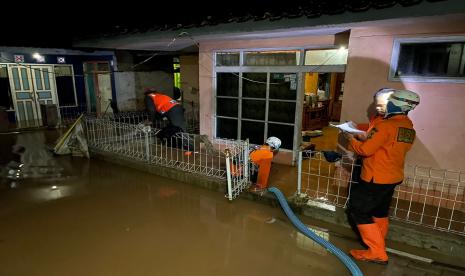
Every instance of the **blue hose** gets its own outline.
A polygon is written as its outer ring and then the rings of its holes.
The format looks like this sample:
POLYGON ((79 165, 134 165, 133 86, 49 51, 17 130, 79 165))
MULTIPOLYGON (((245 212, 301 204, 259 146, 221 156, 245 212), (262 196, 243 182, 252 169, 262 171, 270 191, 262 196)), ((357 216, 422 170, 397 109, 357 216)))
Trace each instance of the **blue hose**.
POLYGON ((338 258, 349 270, 353 275, 360 276, 364 276, 360 269, 349 256, 348 256, 338 248, 331 243, 322 238, 306 227, 297 217, 290 208, 284 196, 280 190, 274 187, 268 188, 268 190, 274 194, 278 200, 283 210, 295 227, 306 236, 310 238, 319 244, 324 247, 338 258))

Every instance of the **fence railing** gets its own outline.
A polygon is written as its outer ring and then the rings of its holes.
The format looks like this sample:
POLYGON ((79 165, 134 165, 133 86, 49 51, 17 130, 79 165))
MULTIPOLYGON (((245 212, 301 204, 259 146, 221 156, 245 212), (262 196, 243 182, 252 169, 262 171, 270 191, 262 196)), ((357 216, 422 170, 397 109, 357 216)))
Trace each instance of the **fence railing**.
POLYGON ((465 172, 430 168, 417 166, 407 166, 405 170, 405 178, 403 183, 397 187, 391 207, 391 217, 394 219, 420 225, 439 230, 458 234, 465 235, 465 172))
POLYGON ((232 200, 239 196, 240 193, 245 190, 250 186, 250 176, 251 164, 249 161, 249 142, 250 141, 246 140, 234 147, 228 147, 225 152, 226 152, 227 185, 227 190, 226 197, 230 200, 232 200))
POLYGON ((301 196, 306 197, 314 201, 340 207, 345 207, 347 203, 349 194, 349 187, 353 184, 352 179, 352 172, 357 165, 353 159, 346 155, 341 155, 341 158, 335 162, 328 162, 321 151, 300 151, 298 157, 298 179, 297 194, 301 196))
MULTIPOLYGON (((435 169, 416 166, 406 166, 404 182, 396 188, 390 208, 390 217, 393 219, 426 227, 461 235, 465 235, 465 172, 435 169)), ((358 185, 351 180, 355 168, 359 168, 352 156, 344 155, 337 162, 331 163, 324 158, 322 152, 314 151, 299 151, 297 194, 308 204, 325 204, 331 206, 345 207, 350 195, 350 185, 358 185)))
POLYGON ((120 115, 115 114, 102 117, 87 115, 84 120, 89 149, 96 151, 101 151, 114 154, 156 166, 170 167, 185 171, 222 179, 226 179, 226 149, 240 155, 246 145, 244 141, 221 139, 214 139, 210 141, 207 136, 187 133, 171 133, 169 128, 154 128, 144 123, 146 118, 144 114, 120 115))

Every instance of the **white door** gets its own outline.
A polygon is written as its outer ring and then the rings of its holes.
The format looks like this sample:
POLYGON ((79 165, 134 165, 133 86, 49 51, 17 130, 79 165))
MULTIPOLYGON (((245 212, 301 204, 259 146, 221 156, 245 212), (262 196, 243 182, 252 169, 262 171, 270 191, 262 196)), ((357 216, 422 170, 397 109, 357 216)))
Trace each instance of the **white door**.
POLYGON ((54 73, 53 66, 45 65, 30 65, 22 64, 20 65, 9 65, 8 67, 10 79, 10 85, 12 89, 12 93, 18 127, 32 127, 42 125, 42 119, 40 109, 40 104, 56 104, 58 106, 56 90, 54 78, 54 73))
POLYGON ((106 73, 102 74, 98 74, 98 90, 99 92, 98 99, 100 106, 101 113, 105 114, 106 113, 112 113, 112 109, 110 106, 110 102, 112 99, 112 95, 111 78, 110 74, 106 73))

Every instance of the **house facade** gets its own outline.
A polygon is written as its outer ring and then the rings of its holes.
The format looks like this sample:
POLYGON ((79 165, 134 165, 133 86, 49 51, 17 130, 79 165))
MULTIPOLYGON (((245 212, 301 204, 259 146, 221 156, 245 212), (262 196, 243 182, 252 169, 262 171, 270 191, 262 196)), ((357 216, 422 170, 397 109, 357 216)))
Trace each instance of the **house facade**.
POLYGON ((7 114, 9 122, 19 127, 28 127, 39 126, 43 124, 41 106, 52 105, 57 109, 57 114, 62 117, 84 111, 91 112, 102 112, 108 109, 110 100, 115 99, 115 80, 114 76, 115 60, 114 52, 108 51, 99 51, 85 52, 73 50, 37 48, 3 47, 0 50, 0 89, 1 100, 0 105, 7 114))
POLYGON ((462 171, 465 167, 465 124, 460 123, 465 117, 465 72, 465 7, 461 1, 418 1, 414 4, 401 8, 397 6, 355 14, 348 11, 340 15, 261 21, 234 22, 215 25, 157 31, 147 34, 124 34, 102 39, 92 39, 80 42, 75 46, 114 48, 122 47, 137 50, 168 51, 181 55, 181 88, 192 92, 188 99, 199 102, 200 133, 213 137, 237 139, 249 139, 250 143, 262 144, 268 136, 279 136, 283 142, 283 149, 276 157, 276 162, 291 164, 296 161, 296 152, 301 146, 302 132, 327 125, 331 121, 345 121, 366 122, 374 92, 383 87, 413 90, 421 96, 421 103, 410 115, 417 131, 417 138, 407 160, 407 164, 462 171), (197 47, 198 65, 196 73, 192 58, 182 59, 182 50, 189 47, 197 47), (183 60, 189 60, 189 84, 182 88, 183 60), (198 73, 198 83, 192 79, 198 73))

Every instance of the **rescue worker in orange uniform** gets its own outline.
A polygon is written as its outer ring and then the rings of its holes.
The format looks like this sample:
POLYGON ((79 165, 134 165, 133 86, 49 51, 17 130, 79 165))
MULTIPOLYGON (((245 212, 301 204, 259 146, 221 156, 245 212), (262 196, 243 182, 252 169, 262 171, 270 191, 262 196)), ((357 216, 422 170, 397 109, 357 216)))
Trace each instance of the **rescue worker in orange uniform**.
MULTIPOLYGON (((395 89, 389 88, 381 88, 374 94, 373 99, 373 103, 369 108, 368 112, 370 119, 368 123, 364 123, 358 124, 353 123, 354 127, 365 132, 361 134, 354 134, 355 138, 360 141, 365 141, 369 132, 374 128, 377 123, 383 121, 386 111, 386 107, 389 96, 395 91, 395 89)), ((363 160, 363 156, 357 156, 352 172, 350 182, 350 195, 356 194, 360 190, 359 185, 355 184, 360 182, 360 177, 362 168, 363 160)), ((362 238, 358 230, 357 225, 350 215, 351 211, 351 202, 349 198, 349 203, 347 206, 346 212, 348 215, 348 221, 350 225, 354 231, 357 235, 359 239, 363 239, 362 238)))
POLYGON ((184 116, 184 110, 180 104, 175 100, 168 96, 164 94, 152 89, 148 89, 145 93, 145 99, 146 107, 148 111, 152 118, 152 122, 156 120, 157 117, 166 117, 171 125, 182 129, 182 132, 186 132, 186 122, 184 116))
MULTIPOLYGON (((250 161, 258 167, 258 173, 256 176, 257 178, 255 184, 252 188, 252 190, 257 190, 266 189, 268 185, 268 180, 270 172, 272 159, 273 159, 274 152, 278 151, 281 145, 281 140, 276 137, 270 137, 266 140, 265 144, 254 150, 250 154, 250 161)), ((254 177, 252 174, 252 180, 254 177)))
MULTIPOLYGON (((366 140, 367 135, 376 124, 377 123, 383 120, 385 115, 387 102, 389 97, 395 90, 390 88, 382 88, 375 93, 373 98, 373 102, 375 111, 374 115, 370 116, 370 119, 368 123, 363 123, 355 125, 357 129, 365 131, 365 133, 361 134, 354 134, 354 137, 358 140, 362 141, 366 140)), ((352 176, 351 182, 354 183, 354 182, 358 183, 359 182, 362 164, 363 157, 359 156, 356 161, 356 166, 354 166, 352 176)))
POLYGON ((357 154, 364 157, 360 179, 360 183, 354 183, 349 203, 350 207, 349 214, 356 224, 364 243, 368 246, 368 250, 350 250, 351 255, 358 260, 387 264, 388 258, 385 248, 385 239, 388 229, 388 213, 395 187, 403 182, 404 174, 404 163, 406 154, 411 148, 415 138, 415 133, 412 122, 407 116, 408 112, 414 109, 420 103, 420 98, 416 93, 406 90, 395 90, 388 98, 384 119, 376 123, 370 131, 364 141, 357 140, 351 134, 345 133, 350 142, 353 151, 357 154))

